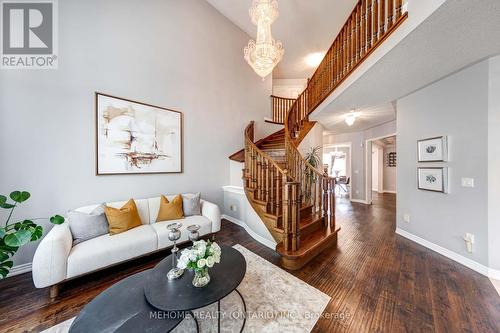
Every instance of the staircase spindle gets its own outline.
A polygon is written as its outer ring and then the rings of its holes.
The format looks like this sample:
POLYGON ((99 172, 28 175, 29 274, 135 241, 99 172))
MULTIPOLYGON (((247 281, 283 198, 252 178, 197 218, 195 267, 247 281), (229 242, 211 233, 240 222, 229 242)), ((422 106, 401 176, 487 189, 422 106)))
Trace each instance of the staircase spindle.
POLYGON ((387 29, 390 29, 392 26, 394 22, 394 0, 388 0, 388 20, 387 29))
POLYGON ((400 18, 402 15, 402 0, 396 0, 396 20, 400 19, 400 18))
POLYGON ((368 0, 367 7, 367 48, 370 49, 372 45, 372 20, 373 16, 372 5, 372 0, 368 0))
POLYGON ((385 0, 379 0, 380 2, 380 13, 379 30, 380 36, 383 36, 385 32, 385 15, 386 11, 385 0))
POLYGON ((378 0, 374 0, 373 7, 373 13, 374 11, 373 18, 373 41, 374 45, 378 40, 379 18, 379 5, 378 0))

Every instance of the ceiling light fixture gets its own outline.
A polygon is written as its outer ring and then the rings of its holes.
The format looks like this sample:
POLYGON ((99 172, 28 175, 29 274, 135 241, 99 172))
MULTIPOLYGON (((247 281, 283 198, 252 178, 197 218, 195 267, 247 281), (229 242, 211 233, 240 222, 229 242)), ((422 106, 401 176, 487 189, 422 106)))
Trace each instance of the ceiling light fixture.
POLYGON ((325 54, 322 52, 315 52, 317 53, 312 53, 306 56, 305 60, 306 64, 310 67, 315 68, 319 66, 323 59, 325 54))
POLYGON ((348 126, 353 126, 354 122, 355 123, 357 115, 354 111, 353 109, 350 113, 345 116, 345 121, 348 126))
POLYGON ((271 31, 271 25, 279 16, 277 0, 254 0, 249 12, 253 24, 257 25, 257 36, 256 41, 250 40, 247 46, 244 50, 244 58, 254 70, 263 80, 267 75, 271 74, 274 68, 283 58, 284 50, 281 42, 273 39, 271 31))

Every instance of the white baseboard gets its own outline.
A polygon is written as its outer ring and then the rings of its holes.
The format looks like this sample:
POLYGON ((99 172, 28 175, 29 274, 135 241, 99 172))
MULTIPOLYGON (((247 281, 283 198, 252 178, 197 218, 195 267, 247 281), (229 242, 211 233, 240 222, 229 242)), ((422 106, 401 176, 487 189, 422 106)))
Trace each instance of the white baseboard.
POLYGON ((7 277, 10 277, 25 273, 30 272, 32 269, 32 263, 25 263, 25 264, 14 266, 10 271, 7 277))
POLYGON ((419 237, 399 228, 396 228, 396 234, 397 234, 417 243, 438 253, 463 265, 479 273, 488 277, 493 277, 489 274, 499 274, 500 276, 500 271, 494 270, 471 259, 465 257, 452 251, 419 237))
POLYGON ((350 199, 351 202, 366 204, 367 204, 366 200, 358 199, 350 199))
POLYGON ((496 270, 496 269, 489 268, 488 272, 488 276, 492 279, 494 279, 500 281, 500 270, 496 270))
POLYGON ((274 250, 276 249, 276 244, 265 238, 257 234, 251 229, 248 227, 246 223, 240 220, 228 215, 222 214, 222 218, 227 220, 239 226, 243 227, 252 238, 264 245, 274 250))

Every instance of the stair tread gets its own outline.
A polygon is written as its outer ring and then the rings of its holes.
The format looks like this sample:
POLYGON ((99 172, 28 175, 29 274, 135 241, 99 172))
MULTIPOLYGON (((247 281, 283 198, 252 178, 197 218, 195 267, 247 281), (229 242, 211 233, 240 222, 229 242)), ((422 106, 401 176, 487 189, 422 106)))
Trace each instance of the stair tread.
POLYGON ((322 212, 315 212, 317 213, 309 214, 311 215, 305 217, 301 217, 300 221, 299 222, 300 229, 303 229, 323 218, 323 216, 322 212))
POLYGON ((283 243, 277 244, 276 251, 281 255, 289 258, 300 257, 306 255, 310 251, 316 248, 333 239, 338 231, 340 230, 340 226, 334 229, 329 226, 327 227, 321 228, 304 237, 301 237, 299 249, 296 251, 286 251, 283 247, 283 243))

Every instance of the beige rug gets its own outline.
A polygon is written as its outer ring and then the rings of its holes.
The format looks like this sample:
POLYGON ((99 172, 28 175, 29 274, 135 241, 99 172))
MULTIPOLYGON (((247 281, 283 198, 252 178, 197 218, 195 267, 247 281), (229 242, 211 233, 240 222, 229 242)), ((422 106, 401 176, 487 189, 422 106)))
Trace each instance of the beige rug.
MULTIPOLYGON (((330 300, 329 296, 316 289, 278 267, 274 265, 240 245, 233 246, 243 254, 247 262, 247 272, 238 289, 245 299, 247 310, 247 320, 244 331, 248 333, 287 332, 295 333, 304 332, 310 332, 321 314, 330 300)), ((239 332, 242 324, 243 312, 242 302, 237 293, 233 292, 221 301, 221 332, 239 332)), ((216 315, 217 307, 215 304, 195 311, 200 327, 200 332, 217 332, 217 327, 216 315)), ((186 318, 173 332, 177 333, 196 332, 192 318, 186 318)), ((74 317, 43 332, 45 333, 67 333, 74 317)))

